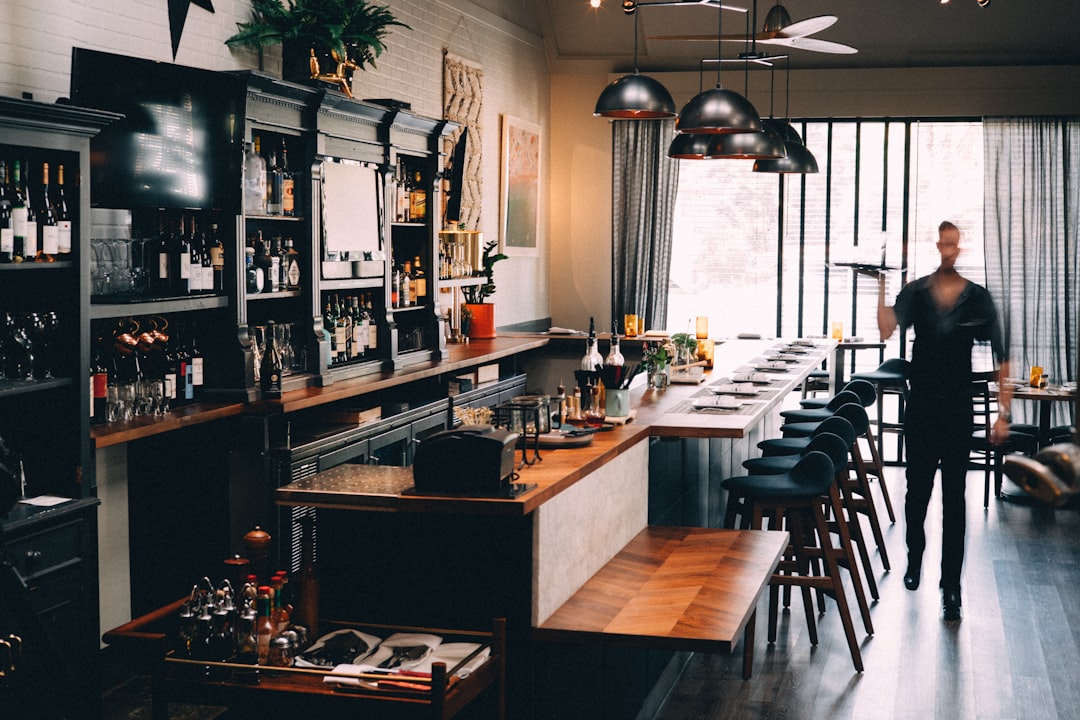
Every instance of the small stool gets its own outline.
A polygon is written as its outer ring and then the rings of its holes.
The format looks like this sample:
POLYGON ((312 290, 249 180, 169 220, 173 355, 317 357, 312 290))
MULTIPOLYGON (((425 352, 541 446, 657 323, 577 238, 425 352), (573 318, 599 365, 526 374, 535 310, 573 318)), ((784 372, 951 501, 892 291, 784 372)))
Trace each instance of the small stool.
MULTIPOLYGON (((864 407, 868 407, 874 403, 877 398, 875 385, 864 380, 851 380, 840 389, 843 391, 850 391, 858 394, 864 407)), ((807 409, 825 407, 831 398, 812 397, 799 400, 800 407, 807 409)))
POLYGON ((812 644, 816 645, 818 641, 811 590, 817 589, 832 597, 837 605, 855 670, 863 672, 863 664, 843 583, 838 570, 842 560, 851 571, 856 566, 836 482, 836 469, 831 459, 824 452, 810 451, 788 472, 775 475, 758 475, 729 478, 722 483, 728 491, 744 498, 751 510, 751 528, 762 529, 765 515, 772 517, 771 524, 785 523, 791 539, 789 548, 770 581, 769 642, 775 642, 779 586, 802 588, 804 611, 812 644), (838 523, 840 543, 837 548, 832 543, 830 526, 825 514, 825 505, 838 523), (816 561, 820 559, 824 568, 818 571, 816 561))
POLYGON ((877 417, 876 422, 878 438, 883 438, 885 432, 895 433, 898 437, 896 464, 903 463, 903 430, 904 408, 908 392, 908 379, 910 372, 910 362, 903 358, 889 358, 882 363, 874 370, 852 374, 852 379, 866 380, 873 383, 877 389, 877 417), (886 395, 897 395, 897 416, 895 421, 885 421, 884 416, 884 399, 886 395))

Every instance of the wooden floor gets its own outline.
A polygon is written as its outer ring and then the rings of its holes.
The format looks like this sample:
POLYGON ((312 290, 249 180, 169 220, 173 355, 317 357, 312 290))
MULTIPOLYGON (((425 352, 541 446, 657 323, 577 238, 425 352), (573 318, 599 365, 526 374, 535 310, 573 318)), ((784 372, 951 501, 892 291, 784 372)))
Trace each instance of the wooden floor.
POLYGON ((1051 510, 992 500, 988 511, 982 510, 982 474, 968 476, 968 528, 961 623, 947 625, 942 618, 938 565, 940 558, 940 498, 935 490, 927 523, 928 544, 921 588, 906 592, 901 581, 906 563, 903 520, 904 479, 900 468, 886 469, 898 523, 884 527, 893 572, 883 573, 877 561, 880 600, 871 608, 875 636, 860 635, 865 672, 854 672, 834 603, 829 601, 819 623, 820 643, 815 649, 809 642, 800 599, 794 597, 790 614, 781 615, 777 644, 766 644, 767 601, 760 606, 753 679, 741 680, 741 653, 695 656, 657 717, 666 720, 774 719, 883 720, 999 720, 1080 718, 1080 509, 1051 510))

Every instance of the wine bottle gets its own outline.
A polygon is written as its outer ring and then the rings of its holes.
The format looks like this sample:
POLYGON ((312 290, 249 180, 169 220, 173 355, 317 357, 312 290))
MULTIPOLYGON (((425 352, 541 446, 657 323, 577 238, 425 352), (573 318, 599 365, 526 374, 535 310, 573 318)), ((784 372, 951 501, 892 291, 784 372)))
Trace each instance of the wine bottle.
POLYGON ((287 152, 287 144, 284 136, 282 139, 280 155, 280 164, 282 172, 282 214, 286 216, 295 216, 296 212, 295 195, 295 178, 288 165, 287 152))
POLYGON ((197 334, 193 329, 190 339, 190 365, 190 386, 189 399, 194 399, 199 394, 204 383, 205 359, 203 354, 198 346, 197 339, 197 334))
POLYGON ((19 160, 14 161, 13 176, 12 221, 14 245, 14 262, 22 262, 35 256, 37 235, 36 220, 30 203, 26 185, 22 173, 22 166, 19 160))
POLYGON ((9 175, 7 162, 0 158, 0 263, 8 264, 14 261, 14 230, 11 223, 11 215, 12 207, 11 194, 9 190, 9 175))
POLYGON ((219 293, 224 292, 224 267, 225 263, 224 254, 224 246, 218 233, 218 225, 215 223, 211 225, 211 235, 208 241, 212 280, 212 288, 214 292, 219 293))
POLYGON ((40 185, 36 211, 37 215, 38 231, 37 251, 35 255, 35 262, 54 262, 59 249, 59 230, 50 197, 49 184, 49 165, 46 161, 42 166, 42 181, 40 185))
POLYGON ((244 212, 249 215, 265 215, 267 206, 266 201, 267 190, 266 185, 267 170, 265 161, 260 153, 260 136, 255 135, 252 143, 248 145, 245 155, 244 172, 244 212))
POLYGON ((276 344, 276 323, 270 319, 265 326, 265 345, 260 364, 260 389, 265 398, 277 398, 281 397, 282 360, 276 344))
POLYGON ((148 285, 151 293, 159 296, 169 294, 170 266, 169 239, 163 215, 159 219, 159 232, 156 240, 152 245, 148 257, 148 285))
POLYGON ((338 337, 336 333, 336 317, 335 317, 332 303, 328 299, 323 316, 323 330, 329 337, 329 364, 333 365, 336 361, 338 350, 338 337))
POLYGON ((391 304, 392 308, 397 308, 401 307, 400 296, 400 292, 401 278, 399 268, 394 268, 392 271, 391 286, 391 304))
MULTIPOLYGON (((199 249, 200 269, 201 274, 200 283, 200 288, 203 293, 210 293, 215 291, 215 271, 213 266, 212 251, 205 229, 199 232, 197 241, 199 249)), ((214 226, 214 231, 216 235, 216 226, 214 226)))
POLYGON ((366 301, 365 312, 368 322, 369 335, 366 347, 369 353, 373 353, 377 350, 378 342, 378 327, 375 314, 372 305, 372 300, 369 293, 366 301))
POLYGON ((170 250, 171 263, 170 268, 174 274, 170 279, 170 285, 174 293, 185 294, 192 292, 191 283, 191 244, 186 231, 185 218, 181 215, 179 219, 176 233, 173 237, 170 250))
POLYGON ((57 180, 55 196, 53 200, 53 209, 57 224, 58 232, 58 252, 60 256, 70 255, 72 248, 72 220, 67 201, 64 173, 64 165, 60 164, 57 169, 57 180))
POLYGON ((334 295, 334 311, 336 323, 335 330, 338 351, 337 358, 337 363, 346 362, 349 358, 348 352, 351 339, 348 314, 343 310, 337 295, 334 295))
POLYGON ((358 297, 354 296, 351 299, 352 330, 353 332, 353 358, 360 358, 365 356, 369 333, 366 319, 361 311, 358 297))
POLYGON ((411 262, 405 261, 402 266, 400 275, 399 294, 400 307, 409 307, 414 305, 411 271, 411 262))
POLYGON ((254 246, 255 250, 254 263, 256 271, 256 279, 259 293, 273 292, 273 285, 270 281, 270 270, 271 260, 268 246, 263 237, 261 231, 258 231, 255 240, 254 246))

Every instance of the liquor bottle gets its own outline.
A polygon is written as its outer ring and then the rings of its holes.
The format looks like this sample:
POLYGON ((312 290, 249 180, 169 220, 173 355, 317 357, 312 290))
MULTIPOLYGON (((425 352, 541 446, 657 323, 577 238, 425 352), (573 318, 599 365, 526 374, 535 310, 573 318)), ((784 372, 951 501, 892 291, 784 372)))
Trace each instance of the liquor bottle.
POLYGON ((337 340, 337 362, 340 363, 347 361, 349 357, 348 352, 351 339, 348 314, 343 310, 337 295, 334 295, 335 333, 337 340))
POLYGON ((211 225, 211 235, 208 241, 212 280, 212 288, 214 292, 221 293, 225 291, 224 284, 224 267, 225 263, 224 254, 224 246, 218 233, 218 225, 215 223, 211 225))
POLYGON ((413 276, 413 292, 416 304, 422 304, 426 298, 427 292, 427 286, 426 275, 421 265, 420 257, 415 255, 412 266, 413 276))
POLYGON ((402 264, 399 285, 399 293, 400 307, 411 307, 414 303, 412 288, 411 263, 407 261, 402 264))
POLYGON ((49 184, 49 165, 46 161, 42 166, 42 181, 40 185, 36 211, 38 227, 37 251, 35 255, 35 262, 54 262, 59 250, 59 230, 50 197, 49 184))
POLYGON ((399 268, 394 268, 392 271, 391 286, 391 308, 397 308, 401 307, 400 296, 400 292, 401 278, 399 268))
POLYGON ((273 283, 271 279, 270 271, 272 262, 269 251, 269 247, 262 236, 262 232, 258 231, 256 236, 254 245, 255 249, 254 264, 256 269, 257 277, 258 292, 262 293, 273 292, 273 283))
POLYGON ((9 175, 7 162, 0 158, 0 263, 6 264, 14 261, 14 232, 11 222, 12 203, 9 188, 9 175))
POLYGON ((396 220, 403 223, 409 221, 409 192, 406 180, 406 172, 404 166, 399 160, 395 173, 395 181, 394 186, 396 198, 396 220))
POLYGON ((274 320, 268 320, 265 329, 265 346, 260 365, 260 389, 265 398, 280 398, 282 389, 281 381, 282 375, 282 360, 276 344, 276 326, 274 320))
POLYGON ((369 332, 367 325, 367 321, 360 309, 358 297, 354 296, 351 299, 352 332, 353 336, 352 348, 353 352, 352 358, 359 358, 365 355, 369 332))
POLYGON ((282 139, 280 155, 280 165, 282 172, 282 214, 286 216, 296 216, 295 190, 295 178, 288 165, 287 152, 287 144, 284 136, 282 139))
POLYGON ((198 284, 200 293, 209 293, 214 291, 214 274, 206 229, 201 229, 195 237, 193 244, 196 249, 195 256, 198 260, 198 264, 192 266, 192 272, 199 276, 198 284))
POLYGON ((22 173, 22 168, 29 170, 28 165, 21 165, 19 161, 14 161, 14 183, 15 191, 12 203, 12 223, 14 231, 14 240, 15 262, 21 262, 34 258, 37 252, 37 234, 36 215, 29 197, 27 179, 22 173))
POLYGON ((378 327, 375 314, 372 305, 372 300, 369 293, 366 300, 365 313, 368 323, 369 335, 366 347, 368 352, 373 354, 377 350, 378 342, 378 327))
POLYGON ((266 199, 267 191, 266 183, 267 171, 266 164, 260 152, 260 137, 255 134, 252 144, 248 145, 245 153, 244 176, 244 212, 249 215, 266 215, 267 207, 266 199))
POLYGON ((268 215, 281 215, 283 211, 283 186, 284 174, 279 162, 279 156, 276 150, 270 149, 267 165, 267 202, 266 211, 268 215))
POLYGON ((416 171, 413 178, 412 188, 409 193, 409 216, 411 222, 422 222, 426 220, 427 202, 427 194, 423 184, 422 176, 420 171, 416 171))
POLYGON ((274 288, 275 292, 281 292, 285 290, 286 284, 285 279, 284 248, 281 236, 274 236, 272 240, 271 255, 271 263, 270 276, 274 284, 274 288))
POLYGON ((67 201, 64 173, 64 165, 60 164, 57 168, 57 180, 55 196, 53 200, 53 209, 57 224, 58 232, 58 252, 60 256, 70 255, 72 248, 72 220, 67 201))
POLYGON ((295 249, 293 237, 286 238, 285 245, 284 270, 285 278, 285 289, 291 291, 297 291, 301 289, 301 278, 300 253, 295 249))
POLYGON ((249 246, 245 248, 245 289, 248 294, 255 294, 261 291, 258 271, 254 264, 255 249, 249 246))
POLYGON ((336 331, 337 322, 334 313, 332 304, 328 298, 325 308, 323 318, 323 330, 329 337, 329 364, 335 364, 338 352, 338 337, 336 331))
POLYGON ((314 518, 309 515, 300 518, 301 532, 301 560, 299 576, 296 581, 296 607, 292 617, 294 622, 308 629, 308 637, 318 637, 319 603, 319 594, 320 588, 314 561, 314 518))

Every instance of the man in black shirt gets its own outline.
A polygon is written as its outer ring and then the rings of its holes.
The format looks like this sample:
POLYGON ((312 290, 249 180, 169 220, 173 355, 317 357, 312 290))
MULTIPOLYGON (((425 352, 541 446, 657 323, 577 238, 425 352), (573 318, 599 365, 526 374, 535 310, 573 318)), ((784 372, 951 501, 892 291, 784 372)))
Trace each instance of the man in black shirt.
MULTIPOLYGON (((922 555, 926 544, 924 524, 936 472, 940 464, 943 506, 941 580, 945 621, 960 620, 960 596, 966 519, 964 497, 972 431, 971 354, 974 341, 989 341, 1001 377, 1008 376, 1008 353, 1002 337, 996 309, 988 291, 958 274, 954 266, 959 253, 960 232, 954 224, 945 220, 939 227, 940 264, 935 272, 911 282, 900 291, 892 308, 884 306, 885 278, 879 277, 878 322, 882 340, 889 338, 898 326, 915 328, 909 379, 910 391, 905 411, 905 437, 908 453, 905 513, 908 567, 904 577, 905 588, 915 590, 920 584, 922 555)), ((999 400, 999 413, 992 430, 992 442, 999 443, 1007 436, 1011 391, 1003 384, 999 400)))

